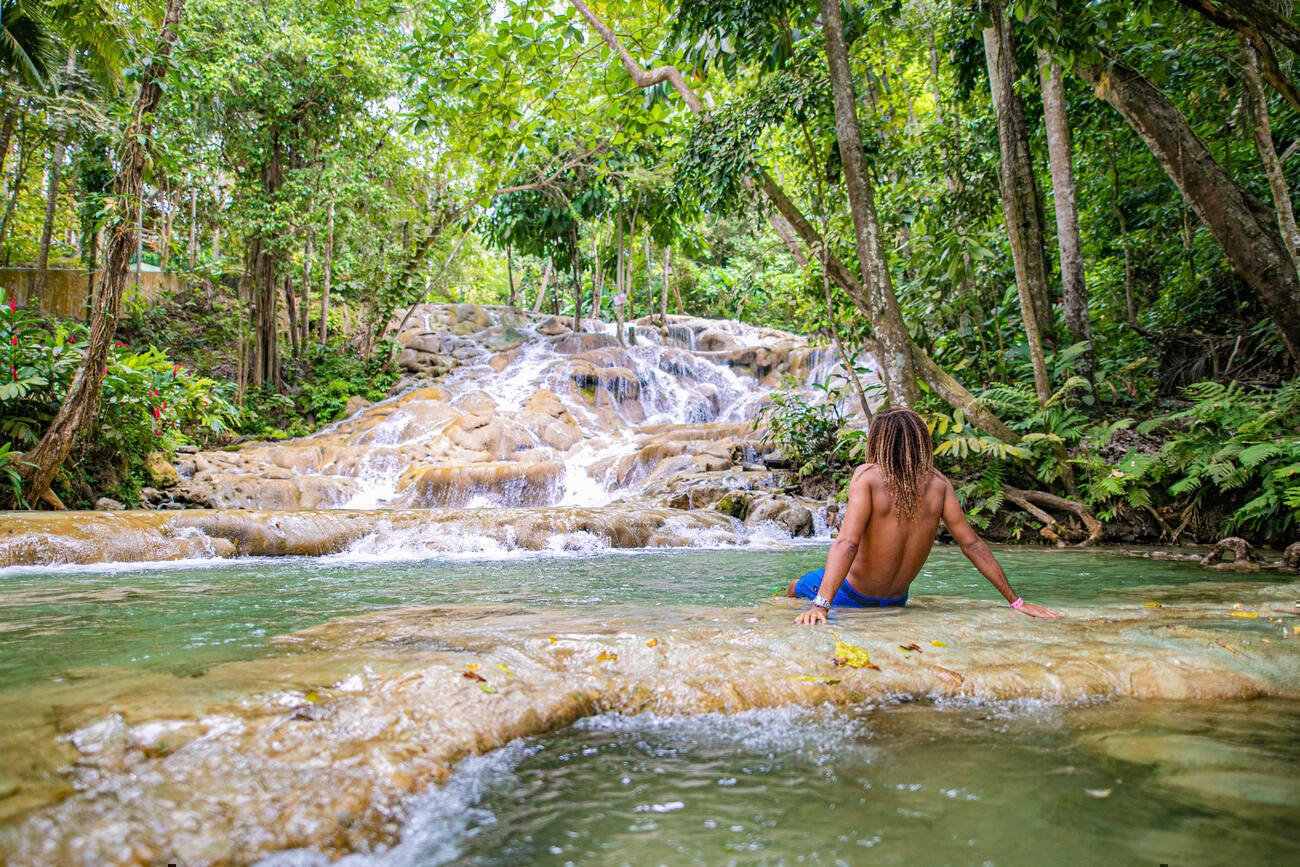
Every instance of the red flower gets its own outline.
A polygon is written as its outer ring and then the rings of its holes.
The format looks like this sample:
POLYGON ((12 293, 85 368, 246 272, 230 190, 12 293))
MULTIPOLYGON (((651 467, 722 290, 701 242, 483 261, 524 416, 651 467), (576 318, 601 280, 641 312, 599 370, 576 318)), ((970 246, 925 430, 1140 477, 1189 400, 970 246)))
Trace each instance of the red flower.
POLYGON ((18 338, 15 334, 12 339, 12 345, 16 348, 19 344, 18 338))
POLYGON ((14 381, 18 379, 15 366, 11 365, 11 373, 14 381))
POLYGON ((73 335, 69 335, 68 340, 69 344, 75 344, 76 340, 75 336, 73 335))
POLYGON ((107 363, 104 367, 103 372, 105 376, 108 372, 108 367, 107 363))
POLYGON ((156 419, 161 418, 161 413, 160 408, 154 407, 152 411, 154 416, 156 419))
POLYGON ((10 307, 11 313, 16 313, 16 296, 11 296, 10 303, 10 307))
POLYGON ((158 429, 155 430, 155 435, 161 435, 162 431, 158 429))

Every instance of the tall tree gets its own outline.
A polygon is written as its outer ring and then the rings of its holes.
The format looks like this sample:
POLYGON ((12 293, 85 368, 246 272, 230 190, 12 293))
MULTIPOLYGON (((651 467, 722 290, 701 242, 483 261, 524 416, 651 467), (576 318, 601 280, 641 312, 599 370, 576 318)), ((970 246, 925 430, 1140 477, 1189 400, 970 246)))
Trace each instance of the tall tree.
POLYGON ((1199 138, 1173 103, 1137 70, 1118 58, 1110 58, 1107 65, 1097 62, 1078 64, 1075 71, 1108 103, 1123 116, 1144 141, 1206 227, 1211 232, 1242 279, 1256 294, 1293 359, 1300 362, 1300 281, 1285 242, 1276 224, 1276 214, 1230 175, 1199 138))
POLYGON ((1014 87, 1019 75, 1014 53, 1014 42, 1004 0, 990 2, 991 25, 982 31, 992 100, 996 116, 1001 159, 1000 183, 1003 212, 1011 247, 1017 287, 1039 403, 1045 406, 1052 392, 1044 355, 1043 339, 1050 334, 1050 294, 1047 263, 1043 247, 1043 224, 1042 211, 1029 146, 1024 104, 1014 87))
POLYGON ((153 138, 154 114, 162 98, 164 78, 170 70, 170 60, 177 38, 184 0, 168 0, 161 30, 151 61, 141 75, 139 92, 118 153, 119 171, 113 186, 115 212, 104 275, 96 287, 91 309, 90 332, 84 355, 60 409, 36 446, 24 455, 20 471, 24 481, 24 498, 32 503, 46 495, 51 482, 78 437, 88 431, 97 419, 107 358, 114 337, 127 278, 129 261, 136 245, 136 221, 142 205, 144 174, 153 138))
POLYGON ((856 92, 852 77, 840 8, 840 0, 820 0, 822 31, 834 100, 836 129, 859 261, 872 313, 871 319, 883 357, 879 359, 890 401, 899 406, 916 406, 920 397, 909 336, 893 286, 881 238, 881 231, 870 180, 867 172, 856 106, 856 92))
POLYGON ((1046 51, 1039 50, 1039 62, 1058 243, 1065 325, 1073 342, 1086 342, 1087 348, 1081 357, 1084 374, 1091 378, 1093 370, 1093 351, 1087 287, 1085 281, 1076 196, 1076 189, 1070 131, 1061 67, 1046 51))

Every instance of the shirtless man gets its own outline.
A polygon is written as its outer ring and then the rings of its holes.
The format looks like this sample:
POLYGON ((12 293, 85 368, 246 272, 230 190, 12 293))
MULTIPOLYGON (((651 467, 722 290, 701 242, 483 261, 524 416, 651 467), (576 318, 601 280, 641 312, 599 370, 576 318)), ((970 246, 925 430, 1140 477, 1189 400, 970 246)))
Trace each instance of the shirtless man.
POLYGON ((828 554, 826 566, 791 582, 786 595, 814 599, 812 607, 796 616, 795 623, 813 625, 826 622, 830 605, 849 607, 881 607, 906 605, 908 588, 928 558, 941 518, 966 556, 1013 608, 1029 616, 1056 619, 1062 614, 1023 600, 1013 592, 1004 572, 985 543, 972 530, 949 481, 933 467, 933 448, 930 434, 919 414, 904 408, 889 408, 874 415, 866 448, 866 463, 855 471, 849 490, 849 499, 841 529, 828 554))

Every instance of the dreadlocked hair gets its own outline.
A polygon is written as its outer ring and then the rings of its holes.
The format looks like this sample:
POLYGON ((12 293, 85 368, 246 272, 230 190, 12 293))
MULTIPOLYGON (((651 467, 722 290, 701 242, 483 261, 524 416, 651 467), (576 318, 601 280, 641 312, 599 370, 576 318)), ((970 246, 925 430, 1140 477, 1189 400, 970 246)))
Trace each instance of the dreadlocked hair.
POLYGON ((888 489, 893 496, 899 513, 905 520, 915 518, 922 491, 933 470, 933 446, 929 429, 920 415, 910 409, 899 407, 889 407, 876 413, 870 424, 865 453, 865 461, 880 466, 885 476, 888 489))

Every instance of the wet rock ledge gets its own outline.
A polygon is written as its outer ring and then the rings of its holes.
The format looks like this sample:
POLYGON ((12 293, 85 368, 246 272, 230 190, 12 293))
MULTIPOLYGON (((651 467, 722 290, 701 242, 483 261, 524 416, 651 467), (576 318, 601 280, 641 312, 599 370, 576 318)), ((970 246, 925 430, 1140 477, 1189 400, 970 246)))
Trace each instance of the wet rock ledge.
POLYGON ((178 687, 203 691, 203 683, 278 683, 278 690, 215 706, 174 701, 160 718, 156 696, 135 702, 118 695, 110 712, 66 736, 74 793, 0 830, 0 856, 10 865, 65 863, 246 863, 281 849, 307 846, 333 857, 394 842, 405 799, 443 778, 457 761, 601 712, 688 714, 786 705, 934 699, 1088 701, 1124 696, 1146 699, 1233 699, 1300 695, 1300 640, 1283 638, 1295 629, 1293 585, 1207 585, 1144 592, 1159 608, 1135 600, 1069 609, 1063 622, 1034 621, 986 601, 922 596, 908 610, 837 612, 832 628, 844 640, 869 653, 874 668, 836 666, 832 631, 792 627, 793 599, 740 609, 682 608, 634 612, 451 606, 398 609, 358 618, 340 618, 278 639, 289 655, 218 666, 178 687))

